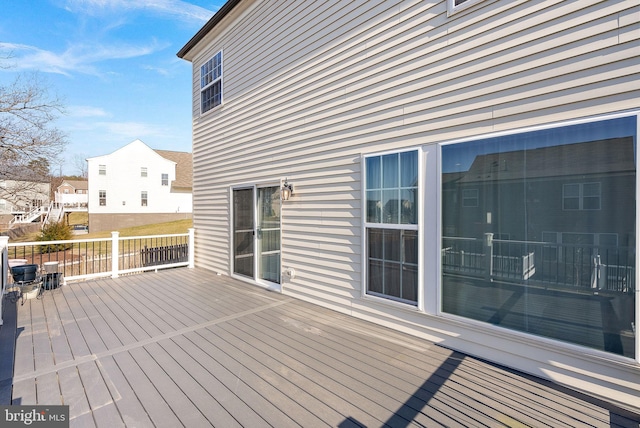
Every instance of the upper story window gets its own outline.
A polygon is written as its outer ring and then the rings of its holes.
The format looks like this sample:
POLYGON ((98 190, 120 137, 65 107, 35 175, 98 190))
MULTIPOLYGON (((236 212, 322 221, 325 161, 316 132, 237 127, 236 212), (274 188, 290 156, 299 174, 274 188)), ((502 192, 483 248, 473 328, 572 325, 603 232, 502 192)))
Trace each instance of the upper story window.
POLYGON ((148 176, 148 172, 147 167, 141 167, 141 177, 146 177, 148 176))
POLYGON ((470 6, 477 3, 481 2, 483 0, 447 0, 448 11, 450 15, 451 14, 457 12, 470 6))
POLYGON ((168 179, 168 174, 164 173, 162 174, 161 175, 161 185, 164 186, 168 186, 169 178, 168 179))
POLYGON ((146 191, 141 191, 141 206, 147 206, 148 204, 148 192, 146 191))
POLYGON ((99 193, 99 205, 102 206, 106 206, 106 190, 100 190, 99 193))
POLYGON ((601 206, 600 202, 601 198, 601 183, 597 182, 591 183, 579 183, 563 184, 563 210, 600 210, 601 206))
POLYGON ((201 113, 204 113, 221 104, 222 100, 222 52, 220 51, 215 55, 201 67, 201 113))
POLYGON ((99 175, 106 175, 106 165, 99 165, 99 175))

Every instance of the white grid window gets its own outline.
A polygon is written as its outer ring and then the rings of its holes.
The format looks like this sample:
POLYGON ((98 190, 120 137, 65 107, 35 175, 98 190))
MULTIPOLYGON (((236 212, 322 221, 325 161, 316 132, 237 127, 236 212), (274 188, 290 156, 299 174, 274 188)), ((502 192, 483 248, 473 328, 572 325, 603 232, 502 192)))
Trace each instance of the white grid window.
POLYGON ((204 113, 221 104, 222 100, 222 52, 220 51, 215 55, 201 67, 201 113, 204 113))

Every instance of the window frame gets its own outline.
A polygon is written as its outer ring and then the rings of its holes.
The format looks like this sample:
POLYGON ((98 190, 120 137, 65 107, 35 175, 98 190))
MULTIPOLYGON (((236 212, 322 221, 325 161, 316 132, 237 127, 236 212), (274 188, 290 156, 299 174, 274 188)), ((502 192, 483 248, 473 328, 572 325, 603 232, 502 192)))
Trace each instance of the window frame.
POLYGON ((563 183, 562 192, 562 211, 599 211, 602 207, 602 182, 579 182, 577 183, 573 182, 571 183, 563 183), (585 195, 585 186, 591 186, 593 185, 597 185, 598 193, 597 191, 598 208, 585 208, 585 198, 596 199, 596 195, 585 195), (578 196, 566 196, 566 189, 570 186, 578 186, 578 196), (578 208, 567 208, 565 205, 565 201, 570 198, 578 200, 578 208))
POLYGON ((224 73, 223 60, 223 51, 219 50, 200 66, 200 87, 199 91, 200 97, 200 114, 202 115, 223 104, 223 77, 224 73), (218 91, 219 93, 219 101, 216 102, 216 95, 208 99, 207 107, 205 109, 205 92, 219 85, 218 91), (219 72, 216 74, 213 68, 219 68, 219 72))
POLYGON ((106 177, 107 173, 106 168, 106 164, 99 164, 98 167, 98 175, 105 175, 106 177))
MULTIPOLYGON (((362 298, 375 299, 381 302, 406 308, 422 309, 423 295, 423 246, 421 225, 423 220, 422 209, 423 176, 422 171, 422 151, 420 147, 409 148, 382 152, 368 153, 361 153, 362 177, 362 189, 361 187, 363 205, 362 224, 362 249, 363 283, 361 292, 362 298), (369 189, 367 185, 367 160, 371 158, 380 157, 382 163, 382 156, 397 154, 400 163, 400 154, 410 152, 415 152, 417 157, 417 181, 415 189, 415 206, 416 214, 415 223, 402 223, 402 214, 398 213, 398 223, 384 222, 381 217, 379 222, 369 221, 367 208, 368 202, 367 196, 369 189), (417 274, 416 281, 416 301, 403 299, 399 297, 376 292, 369 289, 369 263, 371 259, 369 255, 369 232, 373 230, 390 231, 400 231, 400 260, 396 262, 400 265, 401 273, 404 265, 416 265, 417 274), (415 258, 417 263, 406 262, 404 258, 404 231, 415 232, 416 236, 417 246, 415 258)), ((409 188, 398 183, 397 187, 398 191, 409 188)), ((373 189, 383 191, 383 187, 373 189)))
POLYGON ((148 205, 148 191, 141 191, 141 206, 143 207, 147 207, 148 205))
POLYGON ((461 11, 466 9, 472 6, 486 0, 462 0, 462 3, 456 5, 456 0, 447 0, 447 5, 448 15, 450 16, 461 11))
POLYGON ((148 168, 146 167, 141 167, 140 177, 143 178, 147 178, 148 176, 148 168))
POLYGON ((107 194, 106 190, 99 190, 99 206, 107 206, 107 194))
POLYGON ((167 173, 161 173, 161 186, 168 186, 169 184, 169 174, 167 173))

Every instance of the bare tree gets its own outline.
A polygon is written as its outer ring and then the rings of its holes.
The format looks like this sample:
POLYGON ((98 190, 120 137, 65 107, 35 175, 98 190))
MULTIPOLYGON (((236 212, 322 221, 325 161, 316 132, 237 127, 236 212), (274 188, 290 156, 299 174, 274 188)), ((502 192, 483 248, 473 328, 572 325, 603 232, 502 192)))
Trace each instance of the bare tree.
MULTIPOLYGON (((49 182, 49 166, 54 164, 67 143, 65 135, 54 126, 55 119, 64 112, 62 104, 58 98, 49 94, 47 86, 36 73, 31 75, 20 75, 8 85, 0 85, 0 185, 0 199, 16 200, 19 193, 27 193, 39 187, 40 183, 49 182)), ((5 65, 0 65, 0 68, 9 68, 5 65)))
POLYGON ((89 157, 85 154, 81 153, 82 154, 74 154, 73 159, 74 166, 78 176, 86 179, 88 176, 88 167, 86 159, 89 157))

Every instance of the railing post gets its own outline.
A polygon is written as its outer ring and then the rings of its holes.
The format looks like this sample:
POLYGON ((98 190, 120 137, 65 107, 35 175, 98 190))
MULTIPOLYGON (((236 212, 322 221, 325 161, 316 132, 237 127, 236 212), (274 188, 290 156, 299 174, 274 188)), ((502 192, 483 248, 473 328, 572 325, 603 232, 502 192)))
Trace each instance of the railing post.
POLYGON ((112 231, 112 257, 112 278, 118 278, 119 274, 119 250, 118 246, 119 242, 119 231, 112 231))
POLYGON ((193 228, 189 228, 188 231, 189 236, 188 237, 188 268, 194 268, 195 264, 195 229, 193 228))
POLYGON ((485 270, 485 279, 489 281, 493 275, 493 239, 494 233, 484 233, 484 238, 485 270))
MULTIPOLYGON (((0 275, 0 299, 4 299, 4 295, 8 281, 8 246, 9 236, 0 236, 0 247, 1 267, 2 271, 0 275)), ((3 324, 3 316, 2 309, 3 305, 0 301, 0 326, 4 325, 3 324)))

